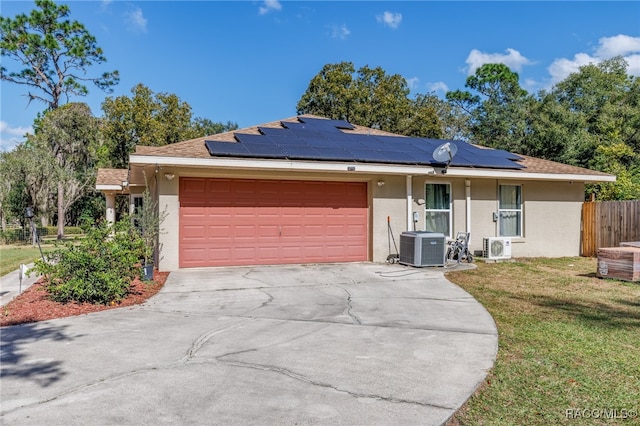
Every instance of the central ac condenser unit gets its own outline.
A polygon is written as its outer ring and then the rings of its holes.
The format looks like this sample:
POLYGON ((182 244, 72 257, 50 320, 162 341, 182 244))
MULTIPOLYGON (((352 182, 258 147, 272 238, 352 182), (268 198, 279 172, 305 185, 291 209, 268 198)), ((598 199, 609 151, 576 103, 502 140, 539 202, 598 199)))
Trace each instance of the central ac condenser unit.
POLYGON ((401 233, 400 238, 400 244, 399 263, 417 267, 434 266, 445 266, 445 261, 446 243, 444 234, 419 231, 410 231, 401 233))
POLYGON ((508 237, 492 237, 488 238, 483 238, 483 257, 487 259, 507 259, 511 258, 511 239, 508 237))

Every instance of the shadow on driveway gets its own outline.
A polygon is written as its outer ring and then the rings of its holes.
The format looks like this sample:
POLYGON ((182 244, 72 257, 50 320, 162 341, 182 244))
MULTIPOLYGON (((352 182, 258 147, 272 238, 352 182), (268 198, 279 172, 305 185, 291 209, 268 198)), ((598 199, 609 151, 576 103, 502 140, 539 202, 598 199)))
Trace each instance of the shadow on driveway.
POLYGON ((62 370, 62 361, 50 359, 36 359, 25 362, 28 353, 27 346, 37 342, 48 340, 57 342, 70 341, 71 339, 65 332, 66 326, 55 326, 44 323, 32 323, 22 325, 2 328, 0 332, 0 380, 5 380, 10 377, 33 381, 42 387, 46 387, 63 378, 67 373, 62 370))

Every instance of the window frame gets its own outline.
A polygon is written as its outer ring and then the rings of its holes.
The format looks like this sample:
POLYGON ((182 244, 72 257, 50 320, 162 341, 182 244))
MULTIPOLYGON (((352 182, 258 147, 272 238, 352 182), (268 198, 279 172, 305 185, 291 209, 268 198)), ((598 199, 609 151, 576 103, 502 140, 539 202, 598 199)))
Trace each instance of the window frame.
POLYGON ((443 233, 445 237, 452 238, 453 230, 453 187, 451 182, 433 181, 425 181, 424 192, 425 196, 424 201, 424 227, 425 231, 430 232, 438 232, 443 233), (447 209, 442 209, 428 208, 428 202, 427 189, 429 185, 443 185, 448 186, 449 201, 447 209), (432 212, 440 213, 444 212, 448 213, 448 233, 440 231, 427 231, 427 213, 432 212))
POLYGON ((522 184, 505 183, 499 183, 498 188, 497 200, 498 208, 498 212, 497 233, 499 237, 522 238, 524 237, 524 209, 523 186, 522 184), (501 187, 513 187, 518 188, 519 196, 515 196, 517 200, 519 198, 519 208, 501 208, 501 187), (503 218, 502 213, 519 213, 519 220, 517 225, 519 232, 517 235, 503 235, 502 228, 503 218))

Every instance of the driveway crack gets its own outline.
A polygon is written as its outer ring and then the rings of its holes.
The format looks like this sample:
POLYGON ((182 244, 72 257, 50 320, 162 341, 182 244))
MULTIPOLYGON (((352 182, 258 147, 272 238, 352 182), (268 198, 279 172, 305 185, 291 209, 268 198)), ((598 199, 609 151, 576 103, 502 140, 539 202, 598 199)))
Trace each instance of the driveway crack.
POLYGON ((453 410, 453 407, 427 403, 411 400, 401 398, 356 392, 341 388, 331 384, 312 379, 302 374, 277 366, 230 360, 223 360, 218 357, 217 361, 222 364, 242 368, 247 368, 257 370, 277 373, 285 376, 311 385, 333 390, 337 392, 344 393, 356 398, 365 398, 379 400, 392 403, 407 404, 430 408, 437 408, 447 410, 453 410))
POLYGON ((264 307, 270 303, 274 300, 274 297, 268 292, 262 288, 255 289, 266 295, 268 298, 267 300, 261 303, 261 305, 250 309, 243 313, 242 316, 249 314, 249 313, 260 309, 264 307))
POLYGON ((212 338, 218 334, 223 333, 236 327, 247 321, 243 321, 229 325, 228 326, 212 330, 202 334, 195 339, 190 347, 182 358, 178 360, 175 364, 185 364, 197 356, 198 351, 212 338))
POLYGON ((339 286, 339 288, 343 290, 347 295, 347 305, 346 314, 351 318, 353 322, 359 325, 362 325, 361 321, 357 315, 353 312, 352 297, 351 293, 345 288, 339 286))

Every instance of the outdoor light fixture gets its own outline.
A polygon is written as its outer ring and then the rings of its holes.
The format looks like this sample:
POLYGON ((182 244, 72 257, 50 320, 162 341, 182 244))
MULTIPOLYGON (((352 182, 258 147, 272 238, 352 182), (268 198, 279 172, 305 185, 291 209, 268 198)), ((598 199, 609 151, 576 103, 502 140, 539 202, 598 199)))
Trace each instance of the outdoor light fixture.
POLYGON ((380 180, 378 181, 377 182, 377 186, 380 187, 384 186, 386 182, 384 180, 380 180))
POLYGON ((30 220, 34 217, 34 213, 32 208, 31 207, 27 207, 25 210, 25 218, 30 220))
POLYGON ((122 188, 123 188, 127 187, 129 183, 127 182, 129 181, 124 180, 126 181, 122 181, 121 184, 122 188))
POLYGON ((175 175, 176 174, 170 173, 165 173, 164 176, 166 180, 170 181, 174 179, 175 175))
POLYGON ((347 166, 347 171, 356 171, 356 167, 354 166, 347 166))

